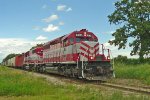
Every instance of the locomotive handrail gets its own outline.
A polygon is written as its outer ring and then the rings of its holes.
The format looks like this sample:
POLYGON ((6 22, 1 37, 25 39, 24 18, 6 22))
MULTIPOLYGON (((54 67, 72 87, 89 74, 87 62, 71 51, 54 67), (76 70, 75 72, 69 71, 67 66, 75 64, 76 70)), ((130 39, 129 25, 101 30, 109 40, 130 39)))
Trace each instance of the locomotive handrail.
POLYGON ((101 43, 102 47, 102 54, 104 54, 104 45, 102 44, 101 43))
MULTIPOLYGON (((84 74, 83 71, 84 73, 83 68, 84 63, 83 65, 83 60, 85 57, 85 52, 83 57, 82 55, 82 76, 84 79, 84 74)), ((87 48, 86 53, 88 50, 87 48)))
MULTIPOLYGON (((115 64, 113 55, 112 54, 111 49, 110 51, 110 55, 112 56, 113 64, 112 68, 113 68, 114 71, 115 65, 114 64, 115 64)), ((115 77, 115 72, 113 71, 113 76, 115 79, 116 75, 115 77)))
POLYGON ((107 59, 107 60, 111 60, 109 59, 108 58, 110 58, 110 49, 106 49, 104 45, 105 44, 101 44, 102 46, 102 53, 104 56, 104 51, 107 50, 108 54, 107 59))

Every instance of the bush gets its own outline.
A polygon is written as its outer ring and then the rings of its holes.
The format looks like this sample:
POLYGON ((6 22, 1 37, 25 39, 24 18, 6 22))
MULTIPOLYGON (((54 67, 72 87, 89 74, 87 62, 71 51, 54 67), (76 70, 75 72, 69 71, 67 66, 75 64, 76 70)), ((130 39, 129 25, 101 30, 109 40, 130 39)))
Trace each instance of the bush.
POLYGON ((119 56, 114 58, 115 63, 121 63, 129 65, 135 65, 149 63, 150 65, 150 58, 146 58, 141 61, 140 59, 128 58, 126 57, 128 56, 117 55, 119 56))

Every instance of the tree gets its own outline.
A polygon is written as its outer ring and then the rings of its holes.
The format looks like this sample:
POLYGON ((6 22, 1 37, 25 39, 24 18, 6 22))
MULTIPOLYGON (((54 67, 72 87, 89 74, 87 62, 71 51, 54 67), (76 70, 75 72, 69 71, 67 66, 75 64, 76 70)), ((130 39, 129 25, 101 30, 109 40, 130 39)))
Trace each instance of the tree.
POLYGON ((118 56, 114 58, 115 60, 116 61, 120 63, 124 63, 122 62, 126 63, 128 59, 127 56, 118 55, 118 56))
POLYGON ((144 57, 144 55, 148 55, 150 52, 150 2, 147 0, 120 0, 116 2, 115 3, 115 8, 116 8, 114 12, 110 15, 108 17, 110 24, 120 25, 120 28, 119 28, 111 35, 115 37, 115 39, 111 41, 109 41, 110 44, 114 44, 115 46, 119 46, 118 49, 122 49, 121 48, 125 49, 129 38, 131 39, 129 45, 129 46, 133 48, 130 54, 131 55, 136 55, 138 54, 140 59, 143 59, 144 57))

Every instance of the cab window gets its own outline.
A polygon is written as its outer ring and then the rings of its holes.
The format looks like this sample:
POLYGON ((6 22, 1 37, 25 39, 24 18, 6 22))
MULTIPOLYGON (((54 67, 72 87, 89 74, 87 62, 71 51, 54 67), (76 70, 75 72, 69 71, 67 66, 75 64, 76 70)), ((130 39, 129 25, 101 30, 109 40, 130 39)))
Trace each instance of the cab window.
POLYGON ((89 38, 84 38, 81 40, 85 41, 89 41, 89 38))
POLYGON ((74 38, 70 38, 70 44, 74 43, 74 38))
POLYGON ((97 42, 99 40, 87 37, 77 37, 76 40, 76 42, 87 41, 92 41, 97 42))
POLYGON ((66 46, 70 43, 69 42, 68 39, 64 40, 64 46, 66 46))
POLYGON ((76 42, 80 42, 81 40, 81 38, 76 38, 76 42))

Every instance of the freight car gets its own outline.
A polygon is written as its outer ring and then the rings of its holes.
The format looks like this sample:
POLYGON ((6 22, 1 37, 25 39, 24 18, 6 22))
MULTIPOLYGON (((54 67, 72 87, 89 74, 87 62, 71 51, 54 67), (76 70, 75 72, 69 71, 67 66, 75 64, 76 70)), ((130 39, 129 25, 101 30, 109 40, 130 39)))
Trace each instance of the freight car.
POLYGON ((24 64, 24 52, 23 54, 17 55, 15 58, 15 66, 14 67, 18 68, 22 68, 22 67, 24 64))
POLYGON ((9 67, 22 68, 24 63, 24 54, 18 54, 20 55, 16 55, 16 56, 11 58, 6 61, 2 62, 2 65, 9 66, 9 67))
POLYGON ((66 76, 73 77, 81 78, 89 80, 105 80, 112 77, 113 75, 113 70, 112 66, 110 62, 110 52, 108 48, 107 50, 107 54, 106 56, 106 51, 104 48, 104 46, 99 44, 98 39, 93 33, 86 30, 87 29, 83 29, 79 31, 75 31, 48 42, 43 45, 43 46, 32 49, 25 53, 21 55, 20 56, 20 60, 18 55, 15 60, 16 64, 16 66, 20 66, 25 69, 34 70, 40 72, 46 72, 58 74, 66 76), (101 49, 102 53, 99 53, 101 49), (21 63, 19 64, 16 63, 21 63))

